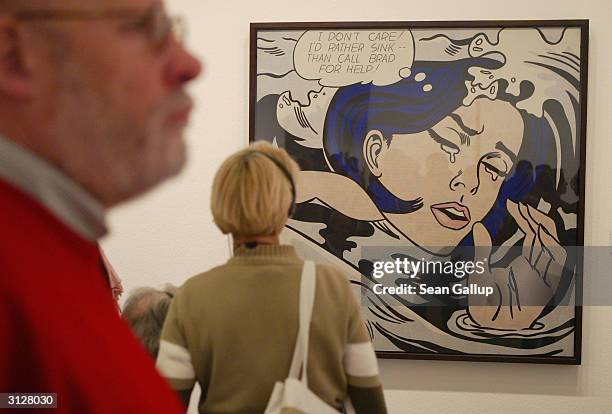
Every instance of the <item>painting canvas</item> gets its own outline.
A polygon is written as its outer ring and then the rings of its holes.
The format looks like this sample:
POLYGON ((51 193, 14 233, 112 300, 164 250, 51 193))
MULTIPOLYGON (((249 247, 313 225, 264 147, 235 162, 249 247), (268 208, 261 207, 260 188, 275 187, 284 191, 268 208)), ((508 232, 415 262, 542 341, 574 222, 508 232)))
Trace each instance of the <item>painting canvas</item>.
POLYGON ((583 245, 585 143, 588 21, 479 21, 471 22, 255 23, 251 24, 250 141, 265 140, 286 150, 300 164, 295 212, 280 237, 296 247, 301 256, 340 268, 347 276, 362 306, 365 322, 379 357, 579 364, 581 343, 581 253, 578 247, 583 245))

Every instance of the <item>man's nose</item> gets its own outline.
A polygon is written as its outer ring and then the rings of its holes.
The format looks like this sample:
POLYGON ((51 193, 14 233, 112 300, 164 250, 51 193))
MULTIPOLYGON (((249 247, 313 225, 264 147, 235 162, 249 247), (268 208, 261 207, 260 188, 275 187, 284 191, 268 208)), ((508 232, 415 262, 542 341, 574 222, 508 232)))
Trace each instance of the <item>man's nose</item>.
POLYGON ((193 80, 198 77, 202 70, 202 65, 201 61, 185 48, 182 44, 177 42, 174 52, 166 68, 164 76, 171 87, 181 86, 193 80))

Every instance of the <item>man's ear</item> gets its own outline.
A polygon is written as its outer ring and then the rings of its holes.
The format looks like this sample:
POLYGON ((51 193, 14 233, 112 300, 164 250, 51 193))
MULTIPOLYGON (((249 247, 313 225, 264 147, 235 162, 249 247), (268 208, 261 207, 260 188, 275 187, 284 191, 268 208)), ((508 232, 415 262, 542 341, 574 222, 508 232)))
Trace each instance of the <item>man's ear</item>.
POLYGON ((23 33, 20 33, 19 27, 15 19, 9 16, 0 15, 0 94, 8 95, 15 98, 28 98, 32 96, 34 90, 31 77, 27 67, 24 51, 24 44, 23 33))
POLYGON ((368 167, 372 174, 378 178, 382 175, 381 162, 384 154, 388 148, 382 133, 377 130, 370 130, 365 137, 363 147, 363 156, 368 167))

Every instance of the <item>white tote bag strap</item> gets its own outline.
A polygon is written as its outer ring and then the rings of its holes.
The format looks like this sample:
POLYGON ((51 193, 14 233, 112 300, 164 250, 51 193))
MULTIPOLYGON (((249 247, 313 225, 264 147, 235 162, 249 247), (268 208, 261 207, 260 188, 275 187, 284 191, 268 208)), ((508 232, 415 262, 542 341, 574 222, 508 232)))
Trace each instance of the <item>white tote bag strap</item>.
POLYGON ((315 273, 315 264, 311 261, 305 261, 303 267, 300 284, 299 307, 299 324, 298 333, 290 370, 288 377, 298 379, 299 371, 303 365, 301 380, 307 386, 307 364, 308 354, 309 332, 315 293, 316 282, 315 273))

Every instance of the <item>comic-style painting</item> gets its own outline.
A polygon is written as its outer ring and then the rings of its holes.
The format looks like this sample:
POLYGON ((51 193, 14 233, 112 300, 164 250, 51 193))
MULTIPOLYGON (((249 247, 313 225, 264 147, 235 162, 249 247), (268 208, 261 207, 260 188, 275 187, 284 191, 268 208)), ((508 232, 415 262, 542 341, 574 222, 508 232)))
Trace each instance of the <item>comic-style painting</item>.
POLYGON ((586 42, 585 22, 547 22, 530 26, 501 22, 499 27, 452 24, 434 27, 421 22, 414 27, 407 23, 318 25, 314 24, 256 24, 252 25, 251 110, 251 140, 266 140, 287 150, 302 168, 297 183, 296 209, 281 237, 283 241, 294 245, 301 256, 338 267, 348 276, 360 301, 367 327, 378 354, 389 357, 492 360, 579 363, 580 354, 580 273, 574 248, 582 243, 584 144, 586 42), (402 264, 406 267, 383 268, 384 263, 402 264))

